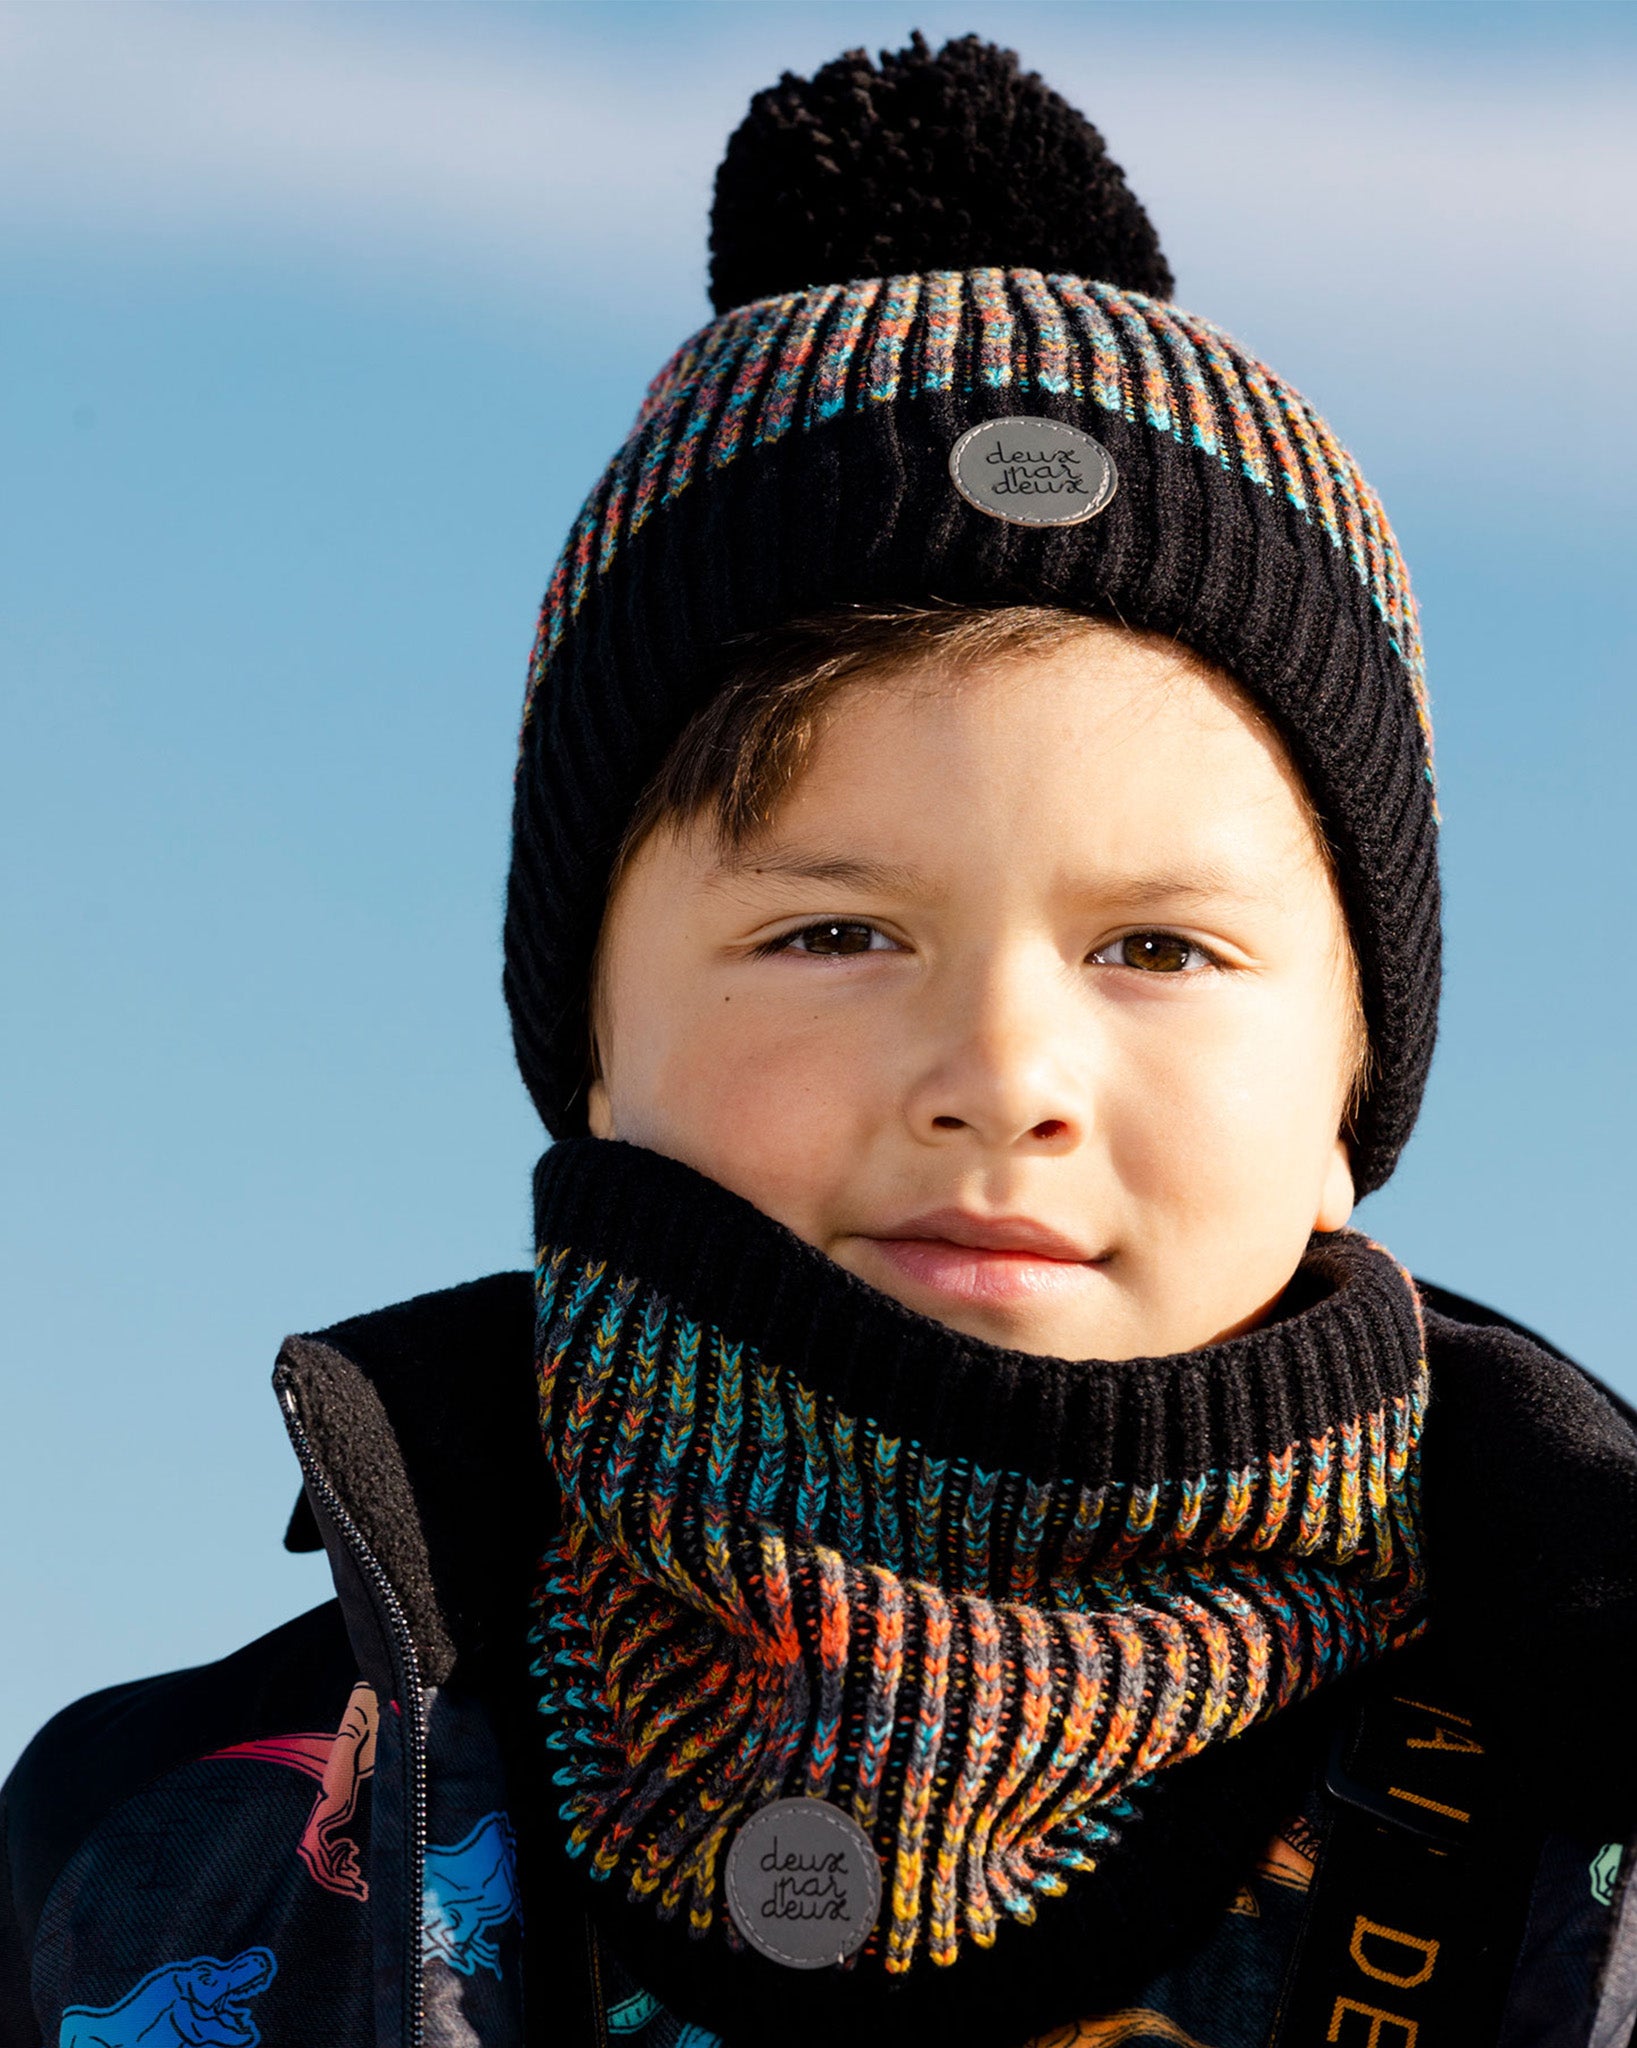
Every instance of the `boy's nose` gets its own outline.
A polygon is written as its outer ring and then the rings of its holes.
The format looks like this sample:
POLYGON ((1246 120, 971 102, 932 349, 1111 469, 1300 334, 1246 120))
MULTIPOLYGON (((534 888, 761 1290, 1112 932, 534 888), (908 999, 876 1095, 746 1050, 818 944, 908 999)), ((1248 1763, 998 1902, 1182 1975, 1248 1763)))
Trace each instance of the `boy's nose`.
POLYGON ((1075 1141, 1074 1128, 1068 1120, 1053 1117, 1043 1119, 1021 1130, 1009 1133, 1004 1125, 985 1127, 983 1123, 960 1119, 950 1113, 933 1118, 933 1128, 941 1132, 973 1131, 984 1142, 1004 1146, 1029 1141, 1032 1146, 1062 1150, 1071 1149, 1075 1141))
POLYGON ((985 1148, 1057 1152, 1073 1150, 1085 1136, 1088 1109, 1073 1053, 1084 1018, 1063 1018, 1053 989, 1041 986, 1038 977, 988 977, 984 988, 971 990, 945 1021, 937 1051, 916 1078, 904 1105, 914 1135, 926 1143, 977 1142, 985 1148))

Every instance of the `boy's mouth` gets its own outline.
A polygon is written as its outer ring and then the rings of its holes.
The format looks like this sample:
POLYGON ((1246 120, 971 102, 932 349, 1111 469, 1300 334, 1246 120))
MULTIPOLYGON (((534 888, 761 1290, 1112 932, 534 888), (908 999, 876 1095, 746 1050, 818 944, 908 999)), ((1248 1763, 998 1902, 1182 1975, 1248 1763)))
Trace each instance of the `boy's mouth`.
POLYGON ((1103 1264, 1109 1255, 1089 1249, 1042 1224, 1024 1217, 981 1217, 950 1208, 911 1218, 867 1239, 902 1276, 943 1295, 970 1302, 1003 1305, 1066 1295, 1083 1287, 1089 1270, 1103 1264))

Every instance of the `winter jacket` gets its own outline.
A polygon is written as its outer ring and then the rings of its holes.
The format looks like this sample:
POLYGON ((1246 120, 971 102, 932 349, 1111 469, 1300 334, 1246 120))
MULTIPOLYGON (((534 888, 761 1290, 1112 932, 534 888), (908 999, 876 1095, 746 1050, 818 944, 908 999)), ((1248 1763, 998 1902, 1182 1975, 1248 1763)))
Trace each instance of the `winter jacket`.
MULTIPOLYGON (((529 1276, 505 1273, 286 1342, 274 1381, 305 1483, 286 1543, 328 1551, 337 1597, 213 1665, 115 1687, 73 1705, 40 1732, 0 1795, 0 2048, 610 2048, 707 2048, 716 2038, 664 2009, 625 1971, 532 1822, 553 1800, 549 1761, 531 1723, 521 1616, 554 1512, 535 1413, 529 1276)), ((1461 1298, 1424 1287, 1433 1396, 1426 1441, 1425 1498, 1433 1645, 1339 1691, 1309 1796, 1245 1877, 1211 1940, 1073 2038, 1188 2048, 1626 2048, 1637 2020, 1636 1750, 1630 1720, 1637 1652, 1637 1416, 1530 1333, 1461 1298), (1439 2002, 1439 1958, 1464 1926, 1472 1987, 1439 2002), (1481 1758, 1488 1788, 1468 1813, 1460 1787, 1481 1758)))

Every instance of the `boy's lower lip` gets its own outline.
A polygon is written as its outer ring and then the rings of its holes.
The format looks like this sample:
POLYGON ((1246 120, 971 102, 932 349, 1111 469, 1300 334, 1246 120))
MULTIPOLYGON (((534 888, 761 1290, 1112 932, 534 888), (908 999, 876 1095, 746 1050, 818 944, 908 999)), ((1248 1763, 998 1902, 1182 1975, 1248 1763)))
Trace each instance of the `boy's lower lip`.
POLYGON ((982 1248, 931 1238, 869 1238, 870 1242, 898 1272, 930 1289, 950 1297, 974 1303, 1014 1304, 1066 1295, 1081 1288, 1101 1261, 1058 1259, 1030 1253, 982 1248))

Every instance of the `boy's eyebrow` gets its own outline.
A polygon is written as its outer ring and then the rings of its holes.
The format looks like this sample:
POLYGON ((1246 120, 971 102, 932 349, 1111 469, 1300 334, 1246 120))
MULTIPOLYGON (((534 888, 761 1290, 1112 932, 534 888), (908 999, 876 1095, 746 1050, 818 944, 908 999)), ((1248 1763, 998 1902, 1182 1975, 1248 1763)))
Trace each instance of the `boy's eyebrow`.
POLYGON ((717 873, 727 876, 762 875, 884 893, 903 894, 914 892, 921 878, 912 867, 847 856, 806 853, 798 849, 756 851, 732 849, 719 860, 717 873))
POLYGON ((1096 883, 1097 893, 1118 898, 1123 902, 1252 901, 1267 893, 1256 888, 1250 879, 1230 866, 1203 862, 1187 870, 1114 873, 1099 877, 1096 883))
MULTIPOLYGON (((900 897, 917 895, 925 888, 923 875, 912 866, 792 847, 760 850, 729 848, 720 857, 715 874, 721 879, 763 876, 900 897)), ((1146 906, 1156 910, 1198 903, 1246 903, 1260 900, 1267 892, 1229 862, 1201 859, 1185 868, 1117 871, 1088 878, 1075 893, 1117 902, 1139 915, 1146 906)))

